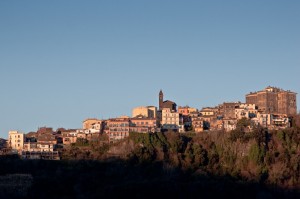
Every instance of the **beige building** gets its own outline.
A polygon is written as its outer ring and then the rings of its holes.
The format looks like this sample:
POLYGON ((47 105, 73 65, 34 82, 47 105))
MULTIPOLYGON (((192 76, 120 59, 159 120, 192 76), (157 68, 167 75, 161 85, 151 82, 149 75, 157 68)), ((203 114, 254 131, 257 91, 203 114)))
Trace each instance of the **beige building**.
POLYGON ((75 131, 64 131, 66 132, 61 132, 63 141, 64 146, 65 145, 69 145, 75 143, 76 143, 77 139, 77 134, 79 134, 75 131))
POLYGON ((129 137, 130 127, 130 119, 126 118, 113 118, 115 119, 111 119, 107 120, 107 123, 105 131, 106 133, 109 137, 109 142, 112 143, 123 139, 127 137, 129 137))
POLYGON ((205 107, 207 108, 203 108, 200 112, 202 116, 213 116, 217 115, 217 109, 215 108, 205 107))
POLYGON ((204 130, 204 122, 202 118, 200 117, 193 117, 192 120, 192 124, 193 128, 196 133, 203 132, 204 130))
POLYGON ((141 116, 149 118, 156 118, 157 110, 158 109, 154 106, 139 106, 141 107, 137 107, 132 110, 132 116, 133 118, 139 116, 141 116))
POLYGON ((164 108, 162 111, 162 120, 161 124, 163 125, 168 124, 173 124, 179 126, 180 124, 180 114, 177 112, 172 112, 170 108, 164 108))
POLYGON ((97 129, 100 130, 101 128, 102 122, 103 121, 95 118, 89 118, 83 121, 83 128, 84 130, 89 129, 99 128, 97 129))
POLYGON ((24 145, 24 141, 25 137, 24 133, 22 133, 18 131, 9 131, 8 146, 13 149, 20 151, 23 149, 24 145))

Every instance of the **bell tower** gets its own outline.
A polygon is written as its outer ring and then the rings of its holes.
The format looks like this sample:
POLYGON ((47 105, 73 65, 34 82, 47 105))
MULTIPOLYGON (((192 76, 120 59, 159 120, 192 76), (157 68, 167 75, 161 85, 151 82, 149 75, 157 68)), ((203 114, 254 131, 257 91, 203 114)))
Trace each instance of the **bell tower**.
POLYGON ((162 90, 160 90, 159 95, 159 110, 162 110, 163 106, 163 100, 164 96, 162 90))

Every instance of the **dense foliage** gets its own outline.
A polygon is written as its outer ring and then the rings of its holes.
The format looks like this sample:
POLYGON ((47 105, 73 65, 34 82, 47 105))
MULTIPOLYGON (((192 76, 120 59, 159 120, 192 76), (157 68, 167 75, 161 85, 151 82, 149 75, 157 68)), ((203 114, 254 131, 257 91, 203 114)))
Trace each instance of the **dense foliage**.
POLYGON ((110 146, 102 140, 91 142, 80 140, 68 149, 62 151, 63 161, 21 160, 15 157, 2 157, 0 167, 0 176, 5 176, 5 181, 13 181, 19 183, 11 183, 14 191, 24 183, 31 185, 18 191, 11 192, 11 186, 0 185, 0 197, 51 198, 89 198, 130 196, 134 198, 173 197, 178 198, 211 198, 216 197, 229 198, 300 198, 300 129, 296 127, 275 131, 271 131, 261 128, 255 128, 251 133, 246 130, 247 121, 243 121, 238 129, 229 133, 219 132, 206 132, 199 134, 158 133, 152 134, 145 134, 131 133, 128 139, 110 146))

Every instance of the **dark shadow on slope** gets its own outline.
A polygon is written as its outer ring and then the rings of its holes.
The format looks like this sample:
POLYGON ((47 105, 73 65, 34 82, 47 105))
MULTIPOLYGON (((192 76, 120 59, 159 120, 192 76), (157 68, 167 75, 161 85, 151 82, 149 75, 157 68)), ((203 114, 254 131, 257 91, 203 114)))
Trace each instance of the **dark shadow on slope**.
POLYGON ((45 199, 50 198, 110 198, 178 198, 252 198, 300 198, 300 194, 299 190, 293 189, 282 189, 276 186, 271 187, 255 182, 247 182, 228 176, 216 176, 207 174, 198 169, 197 173, 182 170, 164 163, 160 162, 137 164, 130 162, 116 159, 107 161, 93 161, 89 160, 75 161, 53 161, 31 160, 21 160, 17 158, 7 157, 2 157, 0 160, 0 181, 0 198, 41 198, 45 199))

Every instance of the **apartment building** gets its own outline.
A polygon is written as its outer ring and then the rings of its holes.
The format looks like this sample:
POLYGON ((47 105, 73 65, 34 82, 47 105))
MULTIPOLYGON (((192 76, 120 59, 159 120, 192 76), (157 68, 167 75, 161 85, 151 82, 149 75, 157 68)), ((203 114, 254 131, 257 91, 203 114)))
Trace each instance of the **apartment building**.
POLYGON ((8 147, 14 150, 21 151, 23 149, 24 145, 25 134, 18 131, 9 131, 8 143, 8 147))

